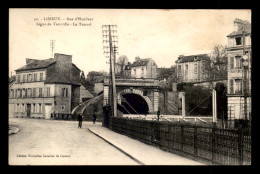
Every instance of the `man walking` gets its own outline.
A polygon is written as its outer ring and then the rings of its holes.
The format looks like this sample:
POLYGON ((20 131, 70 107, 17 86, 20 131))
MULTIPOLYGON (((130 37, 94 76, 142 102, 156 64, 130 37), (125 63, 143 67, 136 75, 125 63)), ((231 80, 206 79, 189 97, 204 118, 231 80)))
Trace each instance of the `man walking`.
POLYGON ((97 117, 96 114, 96 112, 94 112, 93 119, 93 123, 94 125, 97 117))
POLYGON ((78 122, 79 120, 78 128, 81 128, 82 126, 82 122, 83 118, 81 113, 80 113, 77 118, 78 122))

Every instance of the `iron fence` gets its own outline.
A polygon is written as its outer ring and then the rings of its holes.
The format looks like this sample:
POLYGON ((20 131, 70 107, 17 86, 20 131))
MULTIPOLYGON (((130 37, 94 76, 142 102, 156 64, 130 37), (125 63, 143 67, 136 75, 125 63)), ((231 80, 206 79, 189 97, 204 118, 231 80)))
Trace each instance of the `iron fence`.
POLYGON ((251 165, 251 132, 243 130, 230 130, 218 128, 189 125, 184 125, 180 123, 174 123, 145 120, 138 120, 118 117, 110 119, 110 128, 114 131, 128 136, 148 144, 156 146, 164 150, 182 155, 200 160, 203 160, 211 163, 214 165, 251 165))

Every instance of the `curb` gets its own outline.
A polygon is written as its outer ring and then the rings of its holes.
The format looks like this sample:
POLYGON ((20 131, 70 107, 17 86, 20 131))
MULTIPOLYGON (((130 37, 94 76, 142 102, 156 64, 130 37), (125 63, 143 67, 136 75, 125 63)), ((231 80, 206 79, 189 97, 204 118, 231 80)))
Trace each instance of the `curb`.
POLYGON ((8 126, 12 129, 10 129, 8 134, 10 135, 18 133, 20 130, 19 128, 12 126, 8 126))
POLYGON ((145 165, 145 164, 134 157, 122 149, 115 145, 116 144, 110 143, 112 142, 108 140, 96 133, 88 128, 89 131, 95 135, 102 139, 106 142, 114 147, 123 153, 127 156, 129 157, 140 165, 145 165))

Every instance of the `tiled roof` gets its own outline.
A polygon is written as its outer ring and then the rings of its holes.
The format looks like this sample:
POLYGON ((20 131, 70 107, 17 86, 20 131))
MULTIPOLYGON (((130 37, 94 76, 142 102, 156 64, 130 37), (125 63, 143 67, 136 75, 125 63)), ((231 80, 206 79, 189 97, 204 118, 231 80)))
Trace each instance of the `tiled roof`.
POLYGON ((55 60, 52 58, 48 59, 42 60, 35 60, 32 62, 14 71, 20 71, 29 70, 38 69, 45 68, 49 66, 54 63, 55 63, 55 60))
POLYGON ((178 60, 176 60, 176 63, 192 62, 197 61, 204 60, 208 60, 210 59, 208 55, 206 54, 198 54, 200 55, 196 55, 184 56, 178 57, 178 60))
POLYGON ((80 85, 80 82, 78 81, 72 81, 70 78, 59 73, 55 73, 44 81, 46 82, 44 83, 58 83, 69 84, 80 85))
POLYGON ((152 60, 148 58, 146 59, 141 59, 137 60, 131 64, 131 67, 144 66, 146 66, 149 61, 150 60, 152 60))
MULTIPOLYGON (((227 36, 228 37, 239 35, 240 35, 244 34, 242 33, 243 31, 241 26, 238 30, 239 31, 234 31, 227 36)), ((251 32, 251 24, 247 24, 249 25, 246 25, 245 29, 245 33, 248 34, 252 33, 251 32)))

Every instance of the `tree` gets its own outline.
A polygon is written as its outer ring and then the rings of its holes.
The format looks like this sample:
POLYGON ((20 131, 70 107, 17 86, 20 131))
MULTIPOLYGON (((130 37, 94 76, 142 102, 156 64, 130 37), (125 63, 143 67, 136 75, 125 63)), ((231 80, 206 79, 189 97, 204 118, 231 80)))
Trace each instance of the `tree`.
POLYGON ((185 94, 186 108, 188 112, 187 114, 190 115, 211 115, 212 113, 212 102, 211 91, 202 87, 203 86, 187 86, 185 89, 185 94))
POLYGON ((127 65, 129 61, 128 60, 127 56, 123 55, 122 55, 117 59, 117 63, 116 63, 118 70, 116 72, 117 74, 122 76, 124 71, 125 66, 127 65))
POLYGON ((223 121, 226 120, 227 120, 227 101, 226 90, 226 86, 222 83, 218 82, 215 87, 216 91, 217 99, 217 118, 222 120, 222 121, 222 126, 224 122, 223 121))
POLYGON ((206 62, 205 67, 205 68, 208 73, 208 80, 211 81, 212 88, 213 86, 212 81, 217 80, 226 80, 227 78, 227 57, 226 46, 218 45, 216 45, 213 49, 213 50, 209 56, 210 58, 210 60, 206 62))

